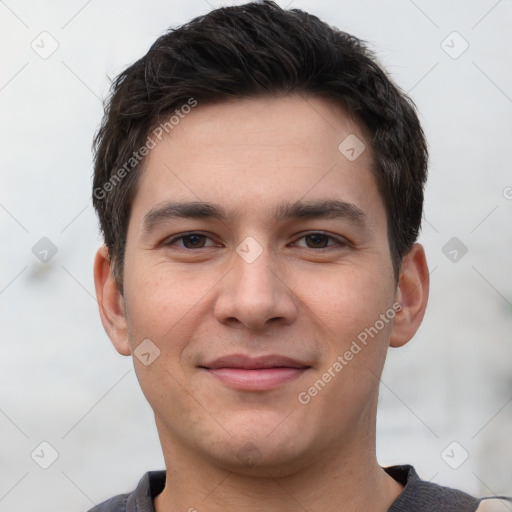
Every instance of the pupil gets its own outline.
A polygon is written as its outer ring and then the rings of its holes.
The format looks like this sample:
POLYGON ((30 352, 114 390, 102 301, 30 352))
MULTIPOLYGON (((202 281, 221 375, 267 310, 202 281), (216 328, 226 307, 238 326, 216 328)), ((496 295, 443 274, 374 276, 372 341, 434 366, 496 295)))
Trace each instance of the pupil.
POLYGON ((203 235, 190 235, 184 239, 185 243, 185 244, 188 248, 189 245, 196 246, 200 243, 202 236, 203 235), (187 241, 192 242, 189 244, 187 244, 187 241))
POLYGON ((321 234, 313 234, 315 235, 310 235, 307 237, 313 240, 313 245, 315 245, 315 246, 319 244, 323 247, 325 247, 325 243, 322 243, 322 241, 325 242, 326 240, 326 236, 321 234))

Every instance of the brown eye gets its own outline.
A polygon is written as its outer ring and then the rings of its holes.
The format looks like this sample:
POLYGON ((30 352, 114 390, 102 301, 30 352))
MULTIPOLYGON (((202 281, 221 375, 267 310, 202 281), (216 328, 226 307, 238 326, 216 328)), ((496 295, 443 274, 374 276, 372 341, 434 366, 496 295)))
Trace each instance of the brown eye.
POLYGON ((189 235, 182 237, 183 243, 185 247, 190 248, 204 247, 204 243, 206 238, 204 235, 195 234, 191 234, 193 235, 189 235))
POLYGON ((323 248, 327 247, 328 239, 331 238, 326 235, 320 234, 312 234, 305 237, 303 237, 307 240, 311 241, 311 245, 309 245, 309 247, 314 248, 323 248))
POLYGON ((177 236, 164 243, 165 246, 176 246, 180 249, 199 249, 213 246, 211 245, 213 244, 207 245, 207 241, 211 239, 207 236, 200 233, 190 233, 177 236))
POLYGON ((306 244, 297 244, 301 247, 304 247, 314 249, 325 249, 333 247, 342 247, 347 245, 347 243, 341 239, 339 239, 324 233, 310 233, 301 237, 299 240, 304 240, 306 244))

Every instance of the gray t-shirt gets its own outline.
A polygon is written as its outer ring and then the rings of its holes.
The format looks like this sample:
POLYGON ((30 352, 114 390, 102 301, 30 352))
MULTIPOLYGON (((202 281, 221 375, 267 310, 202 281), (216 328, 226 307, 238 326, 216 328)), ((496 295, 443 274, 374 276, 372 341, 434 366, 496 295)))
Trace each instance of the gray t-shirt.
MULTIPOLYGON (((488 498, 478 499, 460 491, 429 482, 421 480, 412 466, 407 464, 382 468, 393 478, 405 487, 396 499, 387 512, 476 512, 478 507, 488 498)), ((153 471, 145 474, 133 492, 116 496, 92 508, 89 512, 155 512, 153 500, 164 488, 166 476, 166 471, 153 471)), ((512 500, 505 498, 506 502, 512 511, 512 500)), ((507 508, 503 508, 503 512, 506 512, 507 508)))

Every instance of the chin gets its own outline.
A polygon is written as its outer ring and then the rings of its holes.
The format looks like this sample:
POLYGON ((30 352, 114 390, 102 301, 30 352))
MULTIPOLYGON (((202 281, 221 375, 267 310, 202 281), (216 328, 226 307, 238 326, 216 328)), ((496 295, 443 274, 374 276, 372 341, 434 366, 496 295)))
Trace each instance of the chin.
POLYGON ((310 457, 305 453, 298 453, 296 447, 292 450, 283 449, 282 445, 276 447, 267 445, 263 451, 255 444, 250 441, 246 441, 239 447, 235 447, 227 453, 225 450, 222 454, 215 454, 214 457, 216 465, 228 471, 248 476, 267 477, 284 477, 293 475, 309 465, 310 457))
POLYGON ((226 470, 242 474, 265 477, 289 476, 309 465, 318 445, 313 436, 307 436, 303 428, 299 425, 286 425, 273 422, 263 425, 259 417, 259 424, 255 425, 255 417, 248 420, 246 417, 243 429, 235 429, 231 426, 228 431, 237 433, 221 440, 213 445, 214 451, 211 447, 203 447, 206 452, 210 452, 211 461, 226 470))

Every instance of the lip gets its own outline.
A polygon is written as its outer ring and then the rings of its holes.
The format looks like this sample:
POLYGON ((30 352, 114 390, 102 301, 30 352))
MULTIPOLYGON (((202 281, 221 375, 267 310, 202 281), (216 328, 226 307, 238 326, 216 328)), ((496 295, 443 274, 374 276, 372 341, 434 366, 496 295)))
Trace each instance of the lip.
POLYGON ((227 385, 241 390, 258 391, 270 390, 300 377, 310 366, 298 360, 284 356, 276 355, 270 355, 258 357, 250 357, 238 354, 222 357, 206 364, 199 366, 213 376, 227 385))

